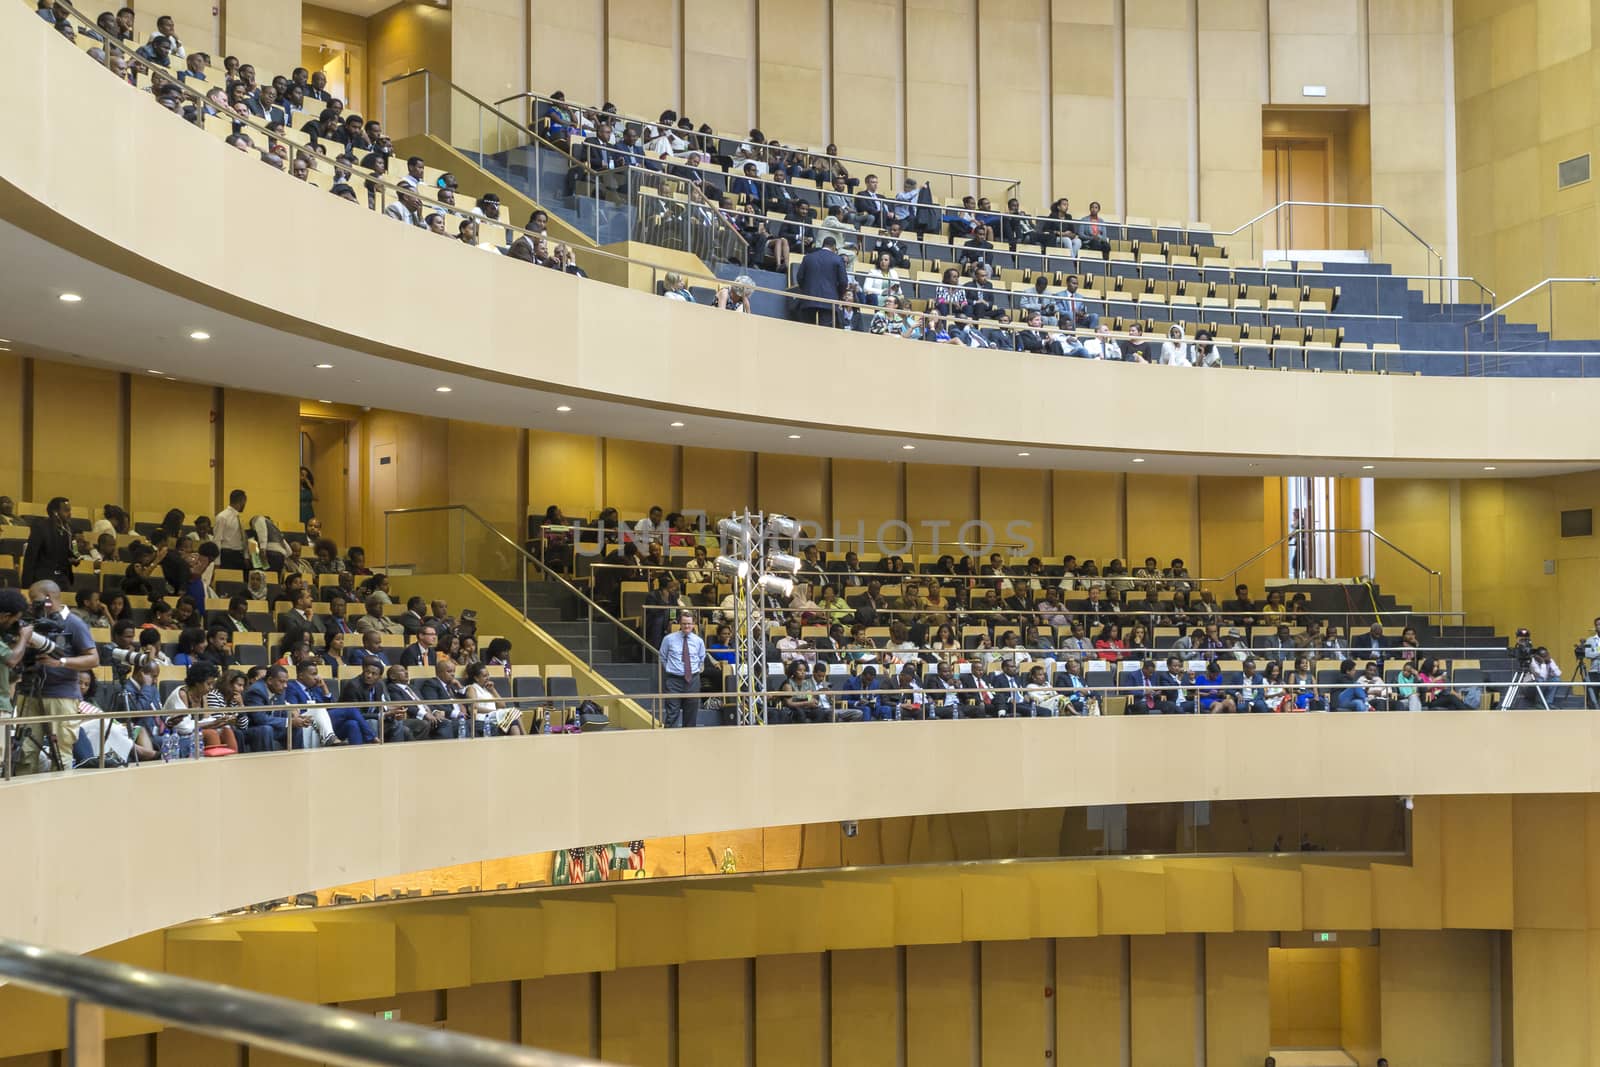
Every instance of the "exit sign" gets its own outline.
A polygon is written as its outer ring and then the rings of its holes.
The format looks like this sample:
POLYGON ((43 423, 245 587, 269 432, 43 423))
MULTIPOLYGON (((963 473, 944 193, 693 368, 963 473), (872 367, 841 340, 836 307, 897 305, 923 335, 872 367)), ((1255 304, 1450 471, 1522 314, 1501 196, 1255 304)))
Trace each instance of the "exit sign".
POLYGON ((1337 934, 1333 932, 1317 932, 1313 934, 1313 942, 1320 944, 1328 944, 1337 942, 1337 934))
POLYGON ((397 1021, 401 1018, 399 1009, 391 1009, 382 1011, 376 1013, 377 1018, 384 1021, 397 1021))

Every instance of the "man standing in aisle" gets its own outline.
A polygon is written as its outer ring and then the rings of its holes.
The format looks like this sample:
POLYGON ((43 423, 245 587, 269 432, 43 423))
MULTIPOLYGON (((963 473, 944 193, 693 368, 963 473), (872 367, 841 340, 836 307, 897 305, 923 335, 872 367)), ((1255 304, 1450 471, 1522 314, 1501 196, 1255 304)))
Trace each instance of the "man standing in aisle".
POLYGON ((218 566, 225 569, 247 570, 242 514, 247 504, 247 494, 241 489, 234 489, 229 493, 229 505, 217 514, 214 521, 215 540, 220 552, 218 566))
POLYGON ((1591 684, 1585 687, 1587 697, 1585 708, 1600 708, 1600 618, 1595 618, 1594 623, 1594 632, 1587 636, 1582 643, 1583 656, 1586 662, 1587 679, 1591 684))
POLYGON ((663 636, 659 649, 663 675, 663 688, 666 693, 683 695, 667 697, 664 702, 662 717, 663 725, 670 728, 682 726, 698 727, 700 678, 705 658, 704 640, 695 632, 695 619, 692 612, 684 610, 678 613, 679 628, 663 636))

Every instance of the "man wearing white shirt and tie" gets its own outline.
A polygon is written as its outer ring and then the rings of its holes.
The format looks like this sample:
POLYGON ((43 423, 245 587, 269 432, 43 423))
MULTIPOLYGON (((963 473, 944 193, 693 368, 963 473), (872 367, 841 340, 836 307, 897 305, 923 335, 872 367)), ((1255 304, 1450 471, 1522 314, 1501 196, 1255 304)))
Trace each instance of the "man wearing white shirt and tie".
POLYGON ((665 698, 662 717, 663 725, 669 728, 698 726, 700 677, 705 657, 705 644, 696 632, 693 612, 685 610, 678 613, 679 628, 663 636, 659 649, 663 674, 663 688, 666 693, 685 695, 665 698))
POLYGON ((225 569, 246 570, 245 539, 242 515, 247 503, 246 493, 241 489, 233 489, 229 496, 229 505, 217 514, 214 521, 215 542, 220 550, 219 566, 225 569))

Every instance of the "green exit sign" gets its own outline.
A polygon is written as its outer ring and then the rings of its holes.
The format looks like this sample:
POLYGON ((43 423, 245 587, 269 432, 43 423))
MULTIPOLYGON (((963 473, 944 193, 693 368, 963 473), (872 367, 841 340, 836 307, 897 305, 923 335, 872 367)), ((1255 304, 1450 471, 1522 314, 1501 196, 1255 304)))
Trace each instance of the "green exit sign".
POLYGON ((383 1011, 377 1013, 377 1017, 384 1021, 397 1021, 400 1017, 400 1011, 391 1009, 383 1011))
POLYGON ((1314 942, 1320 944, 1337 943, 1337 934, 1333 932, 1317 932, 1313 934, 1314 942))

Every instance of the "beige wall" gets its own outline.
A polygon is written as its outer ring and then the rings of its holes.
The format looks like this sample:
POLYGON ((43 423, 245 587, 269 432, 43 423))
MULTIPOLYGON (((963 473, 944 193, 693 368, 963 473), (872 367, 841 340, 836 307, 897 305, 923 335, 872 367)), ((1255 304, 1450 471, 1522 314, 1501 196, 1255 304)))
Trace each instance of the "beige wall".
MULTIPOLYGON (((46 878, 25 863, 0 866, 0 935, 81 951, 202 915, 368 876, 379 877, 598 842, 843 820, 1110 804, 1312 796, 1418 796, 1417 822, 1430 795, 1586 792, 1597 771, 1591 716, 1573 711, 1543 714, 1532 731, 1526 715, 1463 712, 1414 715, 1128 718, 939 722, 788 730, 618 731, 562 741, 534 735, 482 744, 388 746, 204 760, 130 772, 64 775, 0 784, 0 827, 19 854, 53 854, 46 878), (94 835, 108 811, 140 810, 155 789, 167 812, 274 811, 279 817, 257 821, 251 835, 94 835), (330 812, 364 812, 360 834, 307 835, 330 812), (575 803, 575 781, 625 766, 575 803), (539 818, 462 819, 490 809, 540 813, 539 818), (94 850, 61 849, 60 840, 99 839, 94 850), (423 779, 433 797, 403 801, 423 779)), ((1417 852, 1410 865, 1373 865, 1369 897, 1325 869, 1307 876, 1304 899, 1294 883, 1252 882, 1238 900, 1266 914, 1239 929, 1440 928, 1508 928, 1511 917, 1510 820, 1495 815, 1508 801, 1492 796, 1444 823, 1444 833, 1465 843, 1457 850, 1417 852)), ((1109 876, 1099 924, 1091 904, 1086 932, 1158 933, 1166 928, 1163 885, 1118 862, 1109 876)), ((1224 916, 1237 897, 1228 887, 1214 894, 1224 916)))
POLYGON ((287 74, 299 64, 301 41, 301 5, 299 0, 233 0, 221 5, 223 51, 256 65, 260 81, 269 81, 272 74, 287 74))

